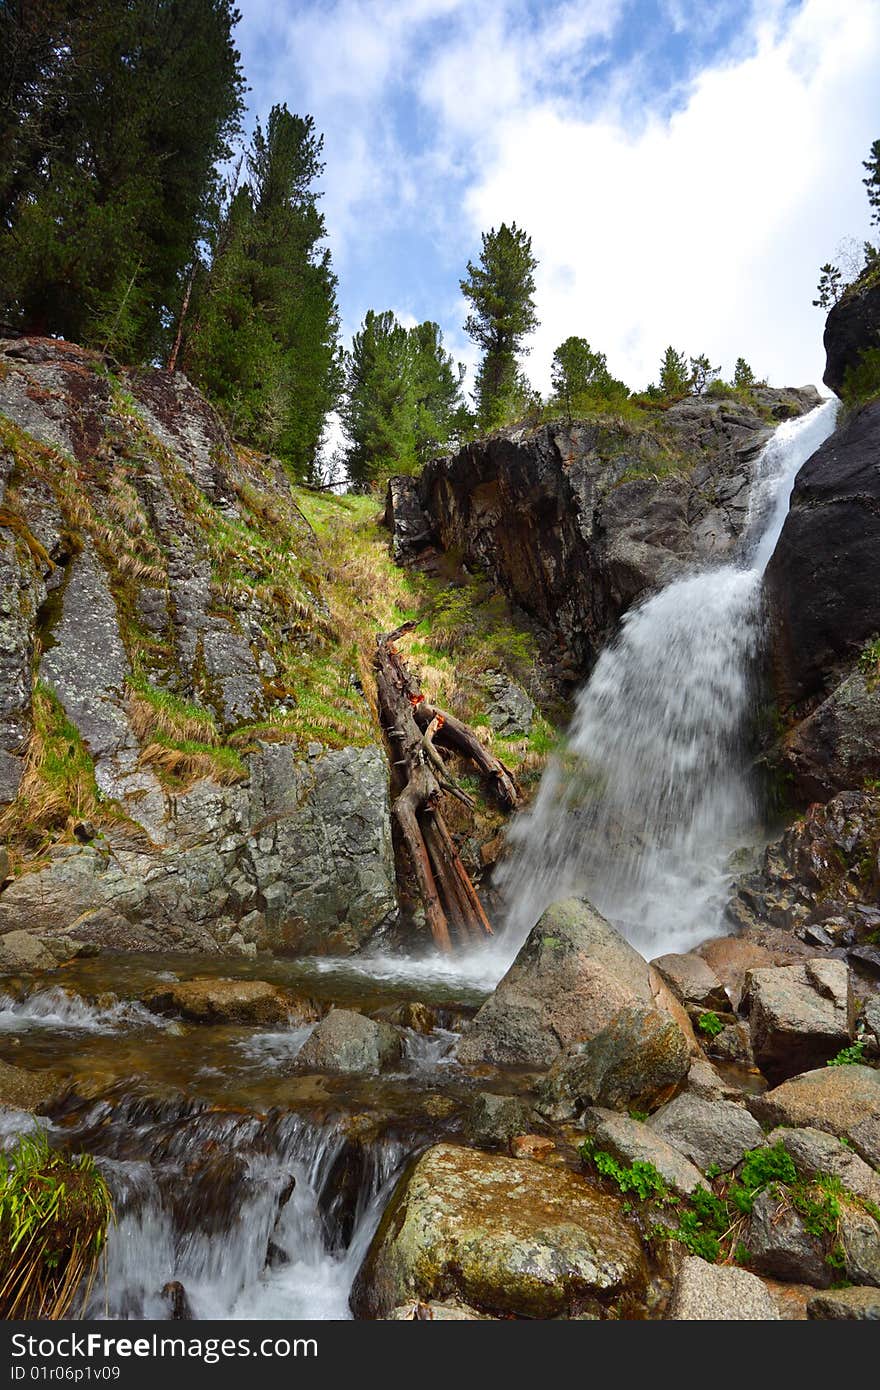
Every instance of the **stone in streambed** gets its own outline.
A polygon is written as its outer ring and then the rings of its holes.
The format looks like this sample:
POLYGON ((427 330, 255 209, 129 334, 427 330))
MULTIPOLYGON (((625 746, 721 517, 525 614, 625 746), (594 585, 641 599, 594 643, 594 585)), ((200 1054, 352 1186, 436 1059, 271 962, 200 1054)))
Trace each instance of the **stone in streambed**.
POLYGON ((777 1307, 762 1281, 753 1274, 734 1266, 717 1266, 695 1256, 684 1258, 676 1279, 669 1314, 669 1320, 779 1320, 777 1307))
POLYGON ((725 1012, 730 1009, 730 1003, 722 982, 706 962, 696 953, 670 953, 654 959, 651 964, 682 1004, 708 1010, 725 1012))
POLYGON ((880 1071, 861 1064, 832 1067, 822 1067, 791 1078, 764 1094, 748 1097, 747 1102, 752 1113, 766 1126, 812 1127, 832 1134, 849 1136, 866 1122, 880 1122, 880 1071))
POLYGON ((456 1048, 457 1059, 464 1064, 486 1063, 540 1068, 549 1067, 569 1045, 591 1038, 608 1026, 621 1009, 636 1005, 651 1006, 652 998, 647 963, 587 901, 573 898, 550 905, 530 934, 511 967, 475 1017, 456 1048))
POLYGON ((677 1097, 649 1118, 647 1125, 704 1171, 713 1165, 721 1172, 728 1172, 740 1162, 746 1151, 763 1145, 765 1141, 761 1127, 747 1110, 733 1102, 722 1100, 705 1101, 688 1092, 677 1097))
POLYGON ((0 1105, 17 1110, 40 1112, 47 1109, 59 1098, 66 1088, 67 1083, 54 1072, 46 1071, 33 1072, 0 1061, 0 1105))
POLYGON ((296 1057, 294 1065, 296 1070, 352 1074, 373 1074, 392 1067, 400 1061, 402 1050, 401 1036, 390 1024, 370 1019, 350 1010, 332 1009, 313 1031, 296 1057))
POLYGON ((743 1004, 748 1011, 752 1047, 756 1063, 771 1081, 778 1081, 825 1062, 851 1041, 854 1028, 854 1004, 847 963, 834 959, 820 958, 776 968, 751 970, 746 976, 743 1004))
POLYGON ((470 1102, 464 1118, 464 1133, 466 1138, 482 1148, 500 1148, 506 1146, 514 1136, 521 1135, 529 1128, 531 1121, 530 1107, 517 1097, 500 1095, 480 1091, 470 1102))
POLYGON ((684 1081, 690 1065, 690 1052, 680 1028, 670 1017, 648 1008, 623 1008, 607 1027, 587 1042, 575 1044, 554 1063, 540 1087, 538 1109, 550 1119, 562 1120, 575 1116, 587 1105, 595 1104, 614 1109, 632 1108, 649 1111, 670 1098, 684 1081))
POLYGON ((880 1289, 869 1286, 856 1286, 847 1288, 827 1291, 816 1295, 809 1300, 807 1311, 808 1318, 819 1320, 880 1320, 880 1289))
POLYGON ((59 963, 55 956, 38 937, 25 930, 13 930, 0 937, 0 972, 25 972, 51 970, 56 969, 59 963))
MULTIPOLYGON (((288 1022, 294 1009, 293 1001, 280 988, 265 981, 212 978, 197 978, 178 982, 151 993, 144 1001, 154 1012, 179 1012, 186 1018, 196 1022, 214 1024, 266 1025, 288 1022)), ((311 1012, 311 1019, 318 1017, 317 1012, 311 1012)))
POLYGON ((620 1295, 644 1290, 646 1274, 640 1241, 620 1213, 620 1202, 591 1188, 583 1179, 569 1171, 441 1143, 425 1152, 402 1178, 390 1202, 353 1287, 352 1306, 357 1317, 384 1318, 393 1309, 416 1300, 457 1300, 486 1312, 536 1318, 571 1317, 584 1310, 597 1312, 620 1295))
POLYGON ((646 1124, 615 1111, 592 1106, 585 1111, 581 1122, 586 1133, 595 1141, 598 1148, 609 1152, 621 1163, 630 1166, 636 1162, 648 1162, 655 1168, 671 1191, 688 1196, 699 1186, 704 1185, 704 1174, 679 1151, 646 1124))

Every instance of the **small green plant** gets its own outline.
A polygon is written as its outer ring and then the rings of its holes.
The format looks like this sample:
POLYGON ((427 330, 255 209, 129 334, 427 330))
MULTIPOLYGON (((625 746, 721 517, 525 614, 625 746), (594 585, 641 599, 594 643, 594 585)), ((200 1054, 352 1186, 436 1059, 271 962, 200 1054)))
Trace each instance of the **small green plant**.
POLYGON ((648 1113, 646 1112, 635 1109, 630 1109, 629 1114, 630 1118, 638 1122, 643 1123, 648 1120, 648 1113))
POLYGON ((112 1215, 110 1193, 92 1158, 86 1155, 70 1156, 50 1149, 45 1132, 22 1136, 10 1152, 0 1155, 0 1314, 4 1319, 65 1318, 77 1299, 84 1303, 94 1278, 112 1215))
POLYGON ((704 1035, 710 1038, 714 1038, 723 1031, 724 1026, 721 1020, 714 1011, 707 1011, 699 1015, 697 1023, 700 1030, 704 1035))
POLYGON ((863 1063, 865 1059, 865 1042, 857 1041, 851 1045, 842 1049, 831 1059, 827 1062, 827 1066, 836 1066, 855 1065, 863 1063))
POLYGON ((875 637, 863 647, 858 660, 859 669, 865 677, 867 685, 872 689, 880 680, 880 637, 875 637))
POLYGON ((600 1174, 615 1183, 621 1193, 632 1192, 642 1201, 652 1198, 664 1198, 667 1194, 666 1184, 662 1176, 651 1163, 637 1160, 630 1166, 621 1165, 609 1152, 597 1148, 593 1140, 587 1139, 580 1147, 579 1152, 584 1161, 592 1164, 600 1174))

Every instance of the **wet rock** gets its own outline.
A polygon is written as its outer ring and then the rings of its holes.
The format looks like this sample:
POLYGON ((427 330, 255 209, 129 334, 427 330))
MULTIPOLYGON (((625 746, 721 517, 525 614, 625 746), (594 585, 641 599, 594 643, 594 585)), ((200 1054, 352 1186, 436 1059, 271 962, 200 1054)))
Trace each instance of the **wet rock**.
POLYGON ((68 1083, 56 1073, 49 1071, 30 1071, 0 1061, 0 1105, 13 1109, 40 1113, 48 1109, 66 1091, 68 1083))
POLYGON ((542 1161, 550 1157, 556 1149, 555 1141, 548 1137, 535 1134, 520 1134, 513 1137, 510 1142, 510 1152, 513 1157, 538 1161, 542 1161))
POLYGON ((531 1122, 530 1108, 517 1097, 498 1095, 487 1092, 479 1092, 470 1103, 464 1118, 464 1136, 482 1148, 504 1148, 514 1136, 523 1134, 531 1122))
MULTIPOLYGON (((813 454, 797 475, 788 514, 765 578, 772 632, 774 676, 781 708, 809 714, 806 702, 829 694, 841 665, 855 662, 863 645, 880 630, 880 483, 876 463, 880 440, 880 403, 874 401, 847 416, 832 436, 813 454)), ((801 756, 806 746, 829 784, 838 781, 837 767, 848 779, 852 758, 843 745, 837 751, 831 722, 817 729, 821 742, 815 745, 804 728, 799 733, 801 756)), ((841 746, 845 741, 851 721, 843 720, 840 727, 841 746)), ((796 775, 799 763, 796 759, 791 769, 796 775)), ((796 784, 795 791, 809 794, 796 784)))
POLYGON ((865 1122, 876 1122, 880 1117, 880 1072, 866 1065, 854 1065, 819 1068, 790 1079, 761 1095, 748 1097, 748 1105, 753 1114, 766 1126, 812 1127, 832 1134, 848 1136, 865 1122))
POLYGON ((0 936, 0 970, 7 972, 53 970, 57 968, 58 961, 50 949, 36 936, 26 930, 13 930, 0 936))
POLYGON ((184 1286, 180 1281, 175 1280, 167 1282, 162 1289, 162 1295, 169 1307, 169 1316, 172 1321, 192 1320, 192 1310, 184 1286))
POLYGON ((675 1282, 668 1316, 672 1320, 779 1320, 776 1305, 761 1280, 747 1271, 733 1266, 717 1266, 695 1256, 689 1256, 683 1260, 675 1282))
POLYGON ((690 1062, 689 1050, 680 1029, 671 1018, 645 1008, 627 1008, 620 1011, 608 1027, 586 1042, 573 1044, 552 1066, 539 1091, 539 1110, 556 1121, 577 1115, 588 1103, 615 1109, 633 1108, 650 1111, 671 1097, 686 1078, 690 1062))
POLYGON ((596 1143, 598 1148, 609 1152, 619 1161, 629 1166, 636 1162, 647 1162, 655 1167, 671 1191, 687 1196, 699 1186, 704 1184, 704 1177, 698 1168, 684 1157, 682 1153, 646 1124, 614 1111, 592 1106, 584 1112, 581 1121, 583 1129, 596 1143))
POLYGON ((529 736, 536 712, 534 702, 522 688, 500 672, 489 672, 483 679, 482 683, 491 696, 486 711, 492 728, 503 737, 529 736))
POLYGON ((828 315, 824 332, 826 363, 823 380, 837 395, 841 394, 848 369, 857 366, 865 349, 880 347, 880 284, 856 283, 831 309, 828 315))
POLYGON ((751 969, 789 964, 794 957, 809 954, 798 940, 778 940, 779 932, 773 933, 776 939, 773 946, 760 939, 758 933, 748 930, 733 936, 713 938, 701 945, 697 952, 722 981, 734 1010, 739 1008, 746 975, 751 969))
POLYGON ((720 1099, 735 1100, 742 1097, 742 1088, 726 1081, 709 1061, 703 1058, 692 1061, 687 1078, 687 1091, 700 1099, 712 1101, 720 1099))
POLYGON ((839 1224, 839 1239, 844 1258, 844 1272, 848 1280, 855 1284, 867 1284, 880 1287, 880 1223, 866 1211, 852 1204, 845 1204, 842 1209, 839 1224))
POLYGON ((155 1012, 177 1012, 196 1022, 214 1024, 266 1025, 287 1022, 294 1009, 291 1000, 282 989, 265 981, 212 978, 199 978, 178 982, 150 994, 144 1001, 155 1012))
POLYGON ((391 1026, 345 1009, 332 1009, 314 1030, 295 1059, 295 1070, 300 1071, 321 1071, 354 1074, 373 1074, 394 1066, 401 1058, 402 1047, 400 1034, 391 1026))
POLYGON ((833 1271, 826 1259, 826 1252, 822 1242, 809 1233, 801 1217, 787 1201, 776 1196, 768 1189, 755 1197, 745 1242, 750 1254, 750 1265, 756 1272, 780 1279, 825 1288, 832 1282, 833 1271))
POLYGON ((384 1317, 391 1309, 414 1300, 456 1299, 486 1312, 538 1318, 575 1315, 582 1310, 599 1311, 617 1296, 644 1288, 645 1272, 640 1242, 620 1214, 618 1202, 595 1191, 577 1176, 565 1170, 442 1144, 428 1150, 402 1179, 391 1200, 353 1287, 352 1306, 357 1316, 384 1317))
POLYGON ((597 1035, 625 1006, 652 1004, 647 965, 641 956, 585 900, 569 899, 550 906, 532 930, 514 962, 464 1034, 455 1052, 460 1062, 467 1064, 486 1062, 547 1068, 568 1045, 597 1035))
POLYGON ((810 1319, 821 1320, 880 1320, 880 1289, 864 1285, 846 1288, 826 1291, 811 1298, 808 1305, 807 1314, 810 1319))
POLYGON ((857 664, 850 667, 816 708, 807 713, 786 737, 779 753, 780 767, 803 801, 826 801, 842 790, 859 786, 865 781, 880 776, 880 705, 875 688, 857 664))
POLYGON ((780 1127, 770 1133, 767 1142, 771 1145, 781 1143, 790 1155, 800 1175, 810 1177, 822 1174, 828 1174, 838 1178, 848 1190, 880 1205, 880 1175, 855 1152, 841 1144, 839 1139, 823 1131, 810 1127, 798 1128, 780 1127))
POLYGON ((440 1302, 435 1300, 428 1302, 416 1301, 396 1308, 386 1315, 388 1320, 438 1320, 442 1321, 479 1320, 493 1320, 488 1316, 460 1302, 440 1302))
POLYGON ((681 1094, 649 1118, 647 1125, 704 1171, 713 1165, 721 1172, 728 1172, 738 1164, 746 1151, 764 1145, 764 1136, 759 1124, 742 1106, 725 1100, 705 1101, 692 1094, 681 1094))
POLYGON ((832 959, 814 959, 801 964, 750 971, 746 978, 743 1006, 748 1009, 752 1048, 757 1065, 771 1081, 778 1081, 825 1062, 851 1041, 854 1029, 854 1001, 846 963, 832 959))
POLYGON ((702 1010, 727 1011, 730 1006, 724 986, 705 960, 695 953, 669 954, 654 959, 651 964, 669 986, 678 999, 686 1006, 694 1006, 702 1010))
POLYGON ((750 1068, 754 1062, 749 1030, 747 1026, 739 1022, 725 1024, 720 1032, 713 1037, 706 1037, 705 1046, 714 1058, 722 1062, 736 1063, 750 1068))

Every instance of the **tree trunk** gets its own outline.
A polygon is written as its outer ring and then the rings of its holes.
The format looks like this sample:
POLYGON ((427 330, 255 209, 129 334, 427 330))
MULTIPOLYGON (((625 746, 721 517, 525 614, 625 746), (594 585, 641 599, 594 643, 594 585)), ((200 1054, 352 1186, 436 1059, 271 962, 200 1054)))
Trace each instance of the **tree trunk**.
POLYGON ((439 949, 451 951, 453 935, 462 946, 493 931, 441 814, 440 806, 444 795, 452 795, 472 806, 472 801, 448 773, 434 740, 471 758, 491 781, 497 797, 506 810, 515 807, 519 798, 511 773, 481 745, 471 728, 426 702, 398 652, 396 642, 416 625, 408 622, 390 634, 378 636, 375 663, 379 712, 393 755, 394 784, 400 786, 391 808, 410 858, 429 928, 439 949))

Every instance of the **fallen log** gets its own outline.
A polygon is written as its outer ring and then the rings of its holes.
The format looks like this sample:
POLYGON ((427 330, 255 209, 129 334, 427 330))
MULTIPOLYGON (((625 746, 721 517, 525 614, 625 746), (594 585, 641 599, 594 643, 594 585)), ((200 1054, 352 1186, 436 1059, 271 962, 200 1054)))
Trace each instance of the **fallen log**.
POLYGON ((411 861, 428 926, 439 949, 451 951, 453 934, 462 946, 493 931, 439 809, 445 795, 451 795, 473 809, 473 799, 459 786, 444 762, 438 744, 465 755, 490 779, 498 799, 506 809, 514 809, 519 799, 513 775, 482 745, 473 730, 459 720, 428 703, 404 663, 395 644, 416 625, 410 621, 389 634, 378 636, 375 663, 380 718, 391 748, 395 786, 399 787, 391 808, 411 861))

